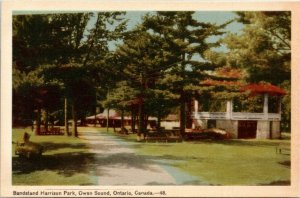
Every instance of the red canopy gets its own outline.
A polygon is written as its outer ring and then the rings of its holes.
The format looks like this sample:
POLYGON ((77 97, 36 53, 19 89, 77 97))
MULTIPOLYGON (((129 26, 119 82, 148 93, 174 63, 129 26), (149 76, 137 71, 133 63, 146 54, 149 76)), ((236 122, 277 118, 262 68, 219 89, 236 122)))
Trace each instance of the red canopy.
POLYGON ((262 94, 267 93, 271 95, 285 95, 286 93, 286 91, 274 85, 265 83, 260 83, 258 84, 254 83, 242 87, 241 90, 242 91, 250 91, 250 94, 253 95, 262 94))

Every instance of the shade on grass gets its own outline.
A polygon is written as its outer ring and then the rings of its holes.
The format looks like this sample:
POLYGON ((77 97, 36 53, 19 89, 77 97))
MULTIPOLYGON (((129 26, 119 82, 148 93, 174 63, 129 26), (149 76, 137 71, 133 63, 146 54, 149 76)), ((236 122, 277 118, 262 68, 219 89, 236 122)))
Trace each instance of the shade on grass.
MULTIPOLYGON (((290 144, 290 140, 221 140, 217 141, 203 140, 196 142, 170 143, 141 143, 136 146, 137 151, 141 154, 150 156, 165 160, 171 160, 173 166, 177 167, 193 176, 197 176, 199 180, 211 185, 290 185, 290 157, 287 153, 281 154, 276 153, 276 147, 279 144, 290 144)), ((136 137, 124 136, 122 138, 132 142, 136 137)))
POLYGON ((13 144, 12 163, 13 168, 12 183, 14 185, 93 185, 97 184, 97 180, 94 176, 93 161, 93 154, 89 153, 89 149, 81 139, 72 137, 62 136, 36 136, 28 129, 13 129, 12 139, 14 143, 21 140, 24 132, 29 132, 31 135, 30 141, 42 144, 45 150, 43 154, 42 158, 32 159, 24 159, 20 158, 14 154, 15 144, 13 144))
MULTIPOLYGON (((194 183, 188 185, 289 185, 290 179, 290 156, 286 153, 280 154, 276 153, 276 145, 281 144, 290 145, 290 140, 226 140, 216 141, 204 140, 196 142, 170 143, 137 143, 135 134, 127 136, 117 136, 116 139, 121 143, 126 144, 136 150, 136 154, 145 156, 150 160, 161 162, 170 167, 178 168, 187 174, 196 178, 194 183)), ((97 185, 94 171, 97 166, 94 154, 89 152, 89 148, 85 144, 82 139, 78 138, 62 136, 36 136, 32 135, 31 140, 43 144, 47 150, 41 159, 35 159, 35 161, 24 161, 13 154, 13 185, 97 185)), ((13 141, 15 142, 22 137, 24 129, 13 129, 13 141)), ((116 136, 113 132, 106 133, 106 129, 96 128, 91 129, 96 130, 109 136, 116 136)), ((89 128, 79 128, 79 131, 89 131, 89 128)))

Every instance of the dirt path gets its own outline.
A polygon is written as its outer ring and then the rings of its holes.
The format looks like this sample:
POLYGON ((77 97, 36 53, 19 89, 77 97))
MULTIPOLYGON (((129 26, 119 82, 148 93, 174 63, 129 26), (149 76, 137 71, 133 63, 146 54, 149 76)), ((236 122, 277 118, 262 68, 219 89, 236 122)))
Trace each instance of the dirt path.
POLYGON ((95 153, 95 161, 97 169, 96 172, 98 185, 177 185, 196 179, 189 176, 172 167, 160 164, 157 160, 149 159, 145 156, 137 155, 134 150, 133 144, 121 141, 114 137, 104 133, 100 133, 90 128, 89 131, 80 133, 80 138, 84 139, 90 147, 92 153, 95 153))

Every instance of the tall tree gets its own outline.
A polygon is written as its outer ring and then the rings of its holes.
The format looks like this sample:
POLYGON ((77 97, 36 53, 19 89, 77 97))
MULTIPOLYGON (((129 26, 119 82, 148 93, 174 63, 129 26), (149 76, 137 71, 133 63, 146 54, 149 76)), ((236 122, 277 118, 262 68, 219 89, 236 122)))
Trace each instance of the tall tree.
POLYGON ((116 58, 119 65, 122 65, 121 73, 120 74, 124 79, 128 81, 129 85, 137 90, 136 98, 134 103, 138 105, 138 116, 139 120, 138 129, 138 136, 145 132, 146 126, 145 124, 149 113, 146 108, 148 101, 154 97, 155 86, 158 80, 163 74, 165 70, 164 66, 170 64, 172 57, 170 54, 166 53, 162 50, 158 50, 162 45, 162 39, 159 37, 154 35, 150 35, 143 26, 138 26, 134 30, 127 34, 123 44, 118 47, 116 51, 116 58))
MULTIPOLYGON (((290 92, 291 74, 291 13, 288 11, 268 11, 264 12, 237 12, 237 21, 244 24, 244 28, 240 34, 230 34, 222 40, 229 50, 225 55, 227 60, 228 65, 244 69, 247 74, 246 80, 251 83, 264 82, 268 82, 286 89, 288 93, 290 92)), ((290 128, 290 94, 287 94, 283 100, 285 101, 282 106, 283 113, 283 124, 288 131, 290 128)))
POLYGON ((179 96, 180 110, 180 131, 183 133, 186 127, 186 121, 187 117, 186 112, 186 104, 190 102, 192 92, 200 87, 199 82, 204 79, 207 74, 205 71, 214 69, 214 67, 209 61, 201 61, 193 59, 197 55, 204 59, 204 52, 220 44, 216 42, 207 43, 207 38, 223 34, 222 29, 228 24, 218 25, 201 22, 193 19, 194 12, 158 12, 154 15, 149 15, 145 17, 144 25, 153 31, 157 35, 164 40, 165 44, 161 47, 166 51, 176 56, 176 58, 171 66, 168 70, 168 74, 166 75, 164 80, 168 85, 171 90, 179 96))
MULTIPOLYGON (((101 68, 106 63, 102 61, 108 52, 108 41, 115 39, 120 38, 122 29, 125 27, 125 23, 121 21, 123 19, 117 18, 123 13, 117 12, 100 12, 98 13, 77 13, 59 14, 37 15, 22 15, 14 17, 14 32, 13 36, 14 42, 14 63, 15 71, 20 70, 27 73, 38 68, 43 69, 41 77, 45 78, 45 83, 50 83, 58 81, 64 85, 66 97, 73 97, 74 91, 78 85, 78 80, 74 74, 78 74, 79 70, 83 71, 79 79, 84 85, 89 86, 85 89, 77 90, 76 93, 82 91, 82 94, 78 93, 77 96, 84 95, 84 91, 91 89, 106 80, 99 82, 95 76, 96 73, 102 73, 101 68), (88 22, 96 18, 96 22, 88 29, 88 22), (58 71, 63 70, 65 76, 57 75, 56 69, 58 71), (111 28, 115 23, 118 23, 115 28, 111 28), (83 66, 83 69, 78 68, 83 66)), ((72 107, 74 122, 73 132, 76 137, 77 135, 76 118, 77 110, 75 98, 67 98, 72 107)))
POLYGON ((121 113, 121 132, 123 133, 125 132, 124 123, 124 113, 129 110, 138 93, 138 91, 134 88, 130 86, 129 86, 127 81, 119 81, 121 82, 117 82, 115 88, 110 92, 108 92, 106 99, 103 103, 104 107, 108 109, 113 108, 120 111, 121 113))

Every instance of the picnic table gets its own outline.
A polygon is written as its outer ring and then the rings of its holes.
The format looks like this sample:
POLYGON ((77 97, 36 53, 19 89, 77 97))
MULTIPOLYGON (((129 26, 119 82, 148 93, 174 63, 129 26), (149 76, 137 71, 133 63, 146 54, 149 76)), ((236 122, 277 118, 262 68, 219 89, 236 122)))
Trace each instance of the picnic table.
POLYGON ((64 135, 64 132, 59 128, 61 127, 52 127, 48 128, 48 132, 45 127, 41 127, 40 129, 40 133, 39 131, 38 135, 64 135))

